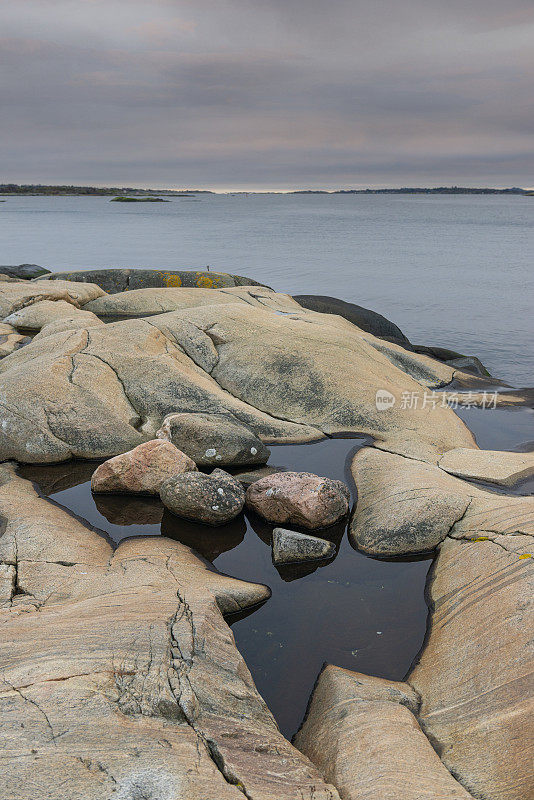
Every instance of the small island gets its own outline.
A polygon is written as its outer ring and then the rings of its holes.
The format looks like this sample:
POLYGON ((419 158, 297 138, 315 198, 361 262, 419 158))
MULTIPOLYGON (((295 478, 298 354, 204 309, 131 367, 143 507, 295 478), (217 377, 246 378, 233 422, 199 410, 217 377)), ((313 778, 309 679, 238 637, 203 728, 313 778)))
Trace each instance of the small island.
POLYGON ((158 202, 164 203, 165 202, 170 202, 172 201, 162 198, 149 196, 137 197, 122 196, 118 196, 111 199, 110 202, 134 203, 145 202, 151 203, 158 202))

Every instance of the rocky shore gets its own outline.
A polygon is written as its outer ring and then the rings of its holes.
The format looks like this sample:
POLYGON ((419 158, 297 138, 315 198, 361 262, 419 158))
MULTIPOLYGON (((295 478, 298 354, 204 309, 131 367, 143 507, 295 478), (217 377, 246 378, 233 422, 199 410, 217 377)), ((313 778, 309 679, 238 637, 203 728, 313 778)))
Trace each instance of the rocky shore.
POLYGON ((45 274, 33 265, 0 268, 0 601, 4 634, 0 643, 0 718, 4 735, 0 771, 6 800, 210 800, 246 797, 253 800, 530 800, 534 795, 532 716, 532 611, 534 499, 516 489, 534 476, 534 452, 482 450, 446 399, 453 392, 457 403, 532 406, 532 390, 514 390, 489 375, 475 357, 413 345, 396 326, 377 313, 333 298, 284 295, 240 276, 208 272, 117 270, 45 274), (163 535, 125 539, 117 548, 82 519, 45 497, 19 472, 61 464, 90 477, 94 498, 152 497, 179 525, 198 524, 215 531, 251 512, 270 526, 273 563, 315 567, 336 557, 335 530, 347 527, 352 546, 378 559, 434 554, 428 587, 429 621, 424 646, 402 682, 326 665, 311 690, 307 714, 292 743, 283 737, 236 646, 226 618, 252 612, 271 597, 269 587, 219 573, 202 554, 201 540, 187 545, 163 535), (270 445, 320 441, 329 437, 366 438, 350 464, 357 495, 353 508, 346 485, 327 476, 270 467, 270 445))

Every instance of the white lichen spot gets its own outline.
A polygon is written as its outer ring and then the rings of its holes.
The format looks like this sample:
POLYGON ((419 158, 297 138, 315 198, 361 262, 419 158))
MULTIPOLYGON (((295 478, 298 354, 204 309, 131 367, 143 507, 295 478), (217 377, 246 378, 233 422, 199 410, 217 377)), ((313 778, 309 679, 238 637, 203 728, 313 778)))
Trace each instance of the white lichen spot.
POLYGON ((219 505, 212 505, 212 510, 217 511, 219 510, 219 505))
POLYGON ((222 496, 224 495, 224 491, 223 488, 219 487, 217 490, 217 493, 222 496))
POLYGON ((222 455, 218 454, 216 456, 216 460, 221 461, 222 459, 222 455))
POLYGON ((256 447, 252 446, 250 449, 250 451, 252 455, 256 455, 258 451, 256 447))
POLYGON ((274 491, 274 489, 272 488, 270 488, 265 492, 265 496, 269 497, 273 495, 274 491))
POLYGON ((212 448, 208 448, 205 452, 205 457, 210 458, 216 456, 216 449, 212 448))

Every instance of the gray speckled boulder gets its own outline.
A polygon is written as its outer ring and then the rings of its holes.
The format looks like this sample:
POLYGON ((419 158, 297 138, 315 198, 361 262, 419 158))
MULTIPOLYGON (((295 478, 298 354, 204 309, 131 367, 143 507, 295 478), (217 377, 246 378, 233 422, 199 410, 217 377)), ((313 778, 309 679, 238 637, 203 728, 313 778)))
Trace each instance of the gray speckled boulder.
POLYGON ((20 264, 22 265, 0 266, 0 273, 16 279, 30 279, 41 278, 50 273, 49 270, 34 264, 20 264))
POLYGON ((157 438, 169 441, 185 453, 199 466, 263 464, 269 459, 270 451, 249 427, 227 415, 202 413, 176 413, 166 417, 161 428, 157 433, 157 438))
POLYGON ((332 542, 310 535, 282 528, 274 528, 272 535, 272 557, 274 565, 289 564, 302 562, 328 559, 335 554, 336 547, 332 542))
POLYGON ((110 294, 118 293, 129 290, 148 288, 193 287, 206 288, 220 288, 251 285, 261 286, 263 285, 252 279, 242 276, 218 272, 191 270, 142 269, 129 268, 112 268, 104 269, 75 271, 50 273, 46 278, 52 280, 61 279, 65 280, 95 283, 110 294))
POLYGON ((274 523, 290 523, 310 529, 332 526, 348 513, 350 494, 347 488, 342 482, 304 472, 284 472, 268 476, 252 484, 248 489, 246 495, 247 506, 267 520, 274 523))
POLYGON ((216 469, 209 475, 197 472, 185 473, 171 477, 163 483, 160 489, 160 498, 167 509, 178 516, 215 526, 221 525, 233 519, 240 513, 244 506, 245 494, 241 484, 230 475, 222 470, 216 469))

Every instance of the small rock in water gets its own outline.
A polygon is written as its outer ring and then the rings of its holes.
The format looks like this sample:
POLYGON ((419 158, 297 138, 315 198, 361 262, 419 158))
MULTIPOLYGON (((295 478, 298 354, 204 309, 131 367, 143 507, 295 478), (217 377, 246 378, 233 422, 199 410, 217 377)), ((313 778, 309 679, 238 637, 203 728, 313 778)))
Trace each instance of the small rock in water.
POLYGON ((199 466, 220 465, 243 465, 264 464, 268 459, 270 451, 249 427, 229 415, 200 413, 178 413, 167 415, 161 428, 156 434, 158 438, 170 441, 193 459, 199 466))
POLYGON ((276 523, 291 523, 305 528, 312 529, 331 526, 347 514, 349 507, 350 494, 345 484, 339 481, 303 472, 283 472, 263 478, 249 486, 246 495, 247 506, 269 521, 276 523))
POLYGON ((185 473, 171 477, 162 484, 160 491, 160 496, 163 503, 168 510, 180 517, 215 526, 224 524, 235 518, 243 509, 245 497, 244 490, 239 482, 226 472, 220 469, 216 469, 209 475, 198 472, 185 473))
POLYGON ((272 556, 274 565, 296 563, 315 560, 326 560, 335 554, 336 547, 332 542, 310 535, 282 528, 274 528, 272 535, 272 556))
POLYGON ((130 451, 112 458, 100 465, 93 474, 91 481, 91 488, 93 492, 100 493, 104 492, 117 493, 125 492, 157 495, 163 482, 172 476, 185 472, 191 472, 197 469, 195 463, 186 455, 169 442, 156 439, 141 444, 130 451))
POLYGON ((267 465, 257 468, 234 473, 234 476, 246 489, 253 483, 263 478, 280 472, 284 472, 287 468, 281 467, 267 465))

